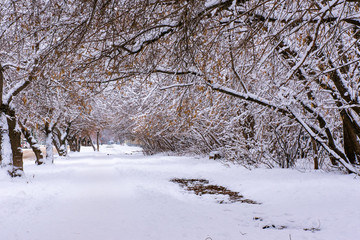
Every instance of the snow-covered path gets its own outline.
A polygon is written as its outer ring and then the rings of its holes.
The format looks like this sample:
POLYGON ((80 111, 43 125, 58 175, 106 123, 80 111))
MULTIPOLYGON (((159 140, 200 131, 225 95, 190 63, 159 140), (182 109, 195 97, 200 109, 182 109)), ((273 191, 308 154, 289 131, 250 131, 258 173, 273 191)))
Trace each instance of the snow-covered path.
POLYGON ((138 240, 152 239, 156 240, 181 239, 197 240, 278 239, 308 239, 345 240, 360 239, 360 180, 350 175, 339 175, 318 172, 302 173, 295 170, 275 169, 271 170, 259 169, 251 171, 236 166, 226 167, 217 162, 189 157, 143 156, 138 148, 123 146, 104 147, 99 154, 85 147, 82 153, 73 153, 69 159, 57 159, 55 164, 50 166, 34 166, 32 162, 26 162, 26 178, 10 180, 2 171, 0 175, 0 240, 7 240, 138 240), (185 191, 178 185, 168 180, 175 178, 207 178, 211 183, 225 186, 234 191, 238 191, 246 197, 262 203, 258 205, 240 203, 220 204, 210 195, 197 196, 185 191))

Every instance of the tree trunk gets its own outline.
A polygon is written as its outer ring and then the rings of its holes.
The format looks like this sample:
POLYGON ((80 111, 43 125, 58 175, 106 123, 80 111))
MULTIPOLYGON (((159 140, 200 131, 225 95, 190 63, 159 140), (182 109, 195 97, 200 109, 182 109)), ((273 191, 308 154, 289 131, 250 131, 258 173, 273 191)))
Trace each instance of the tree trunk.
POLYGON ((52 163, 54 162, 53 145, 53 133, 49 123, 47 121, 45 124, 46 143, 46 163, 52 163))
POLYGON ((74 136, 69 139, 70 151, 75 152, 77 151, 77 140, 75 136, 74 136))
POLYGON ((68 154, 68 136, 70 131, 71 123, 69 123, 66 128, 65 132, 61 134, 60 139, 60 147, 59 152, 60 156, 67 156, 68 154))
POLYGON ((314 153, 314 169, 317 170, 319 169, 319 165, 318 150, 317 144, 315 140, 313 139, 311 139, 311 142, 314 153))
POLYGON ((359 163, 360 151, 360 147, 356 133, 355 129, 353 129, 353 123, 351 119, 348 115, 346 111, 347 110, 343 110, 342 109, 341 114, 343 125, 343 129, 344 147, 345 153, 351 164, 355 164, 359 163))
POLYGON ((3 104, 3 88, 4 80, 3 69, 0 64, 0 110, 1 108, 0 117, 0 128, 1 132, 0 141, 0 161, 1 167, 7 168, 8 172, 12 177, 21 176, 23 173, 23 156, 21 146, 21 133, 17 124, 16 116, 15 115, 15 111, 8 106, 3 104), (8 113, 9 117, 6 117, 8 113))
POLYGON ((59 156, 67 156, 67 144, 66 140, 56 140, 55 141, 56 137, 54 137, 53 143, 57 151, 59 156))
POLYGON ((96 139, 97 145, 97 150, 99 153, 99 143, 100 133, 98 130, 96 134, 97 140, 96 139))
POLYGON ((60 157, 61 156, 67 156, 67 131, 64 133, 58 129, 57 128, 53 129, 57 132, 54 133, 56 133, 54 137, 54 144, 57 151, 60 157))
POLYGON ((1 63, 0 65, 0 109, 2 110, 0 113, 0 162, 0 166, 3 167, 9 166, 11 161, 11 157, 9 156, 8 156, 7 152, 10 148, 6 146, 6 142, 10 141, 6 141, 8 137, 8 127, 5 112, 4 114, 3 109, 2 102, 4 77, 3 73, 4 69, 3 70, 1 63))
POLYGON ((9 135, 9 129, 6 115, 4 112, 0 112, 0 128, 1 132, 0 141, 0 148, 1 152, 0 154, 1 158, 0 159, 1 167, 3 168, 7 168, 8 172, 11 173, 12 158, 13 158, 12 154, 12 150, 9 135))
POLYGON ((96 151, 96 149, 94 145, 90 136, 90 134, 88 137, 90 144, 93 148, 94 151, 96 151))
POLYGON ((12 166, 13 164, 12 170, 9 174, 13 177, 22 176, 23 172, 23 152, 21 146, 21 131, 18 125, 14 110, 10 108, 9 107, 8 114, 9 112, 9 116, 7 119, 8 124, 9 128, 9 135, 12 153, 12 166))
POLYGON ((54 146, 56 150, 59 155, 60 156, 61 156, 59 152, 60 152, 60 143, 58 142, 56 134, 53 133, 53 146, 54 146))
POLYGON ((21 129, 24 136, 26 140, 30 145, 30 146, 36 157, 35 164, 40 165, 44 163, 44 157, 39 145, 36 140, 32 135, 29 130, 20 123, 21 129))
POLYGON ((80 152, 81 148, 82 137, 78 137, 77 141, 76 150, 78 152, 80 152))
POLYGON ((62 141, 61 142, 60 147, 58 151, 60 157, 61 156, 67 156, 68 153, 67 148, 67 144, 66 140, 62 141))

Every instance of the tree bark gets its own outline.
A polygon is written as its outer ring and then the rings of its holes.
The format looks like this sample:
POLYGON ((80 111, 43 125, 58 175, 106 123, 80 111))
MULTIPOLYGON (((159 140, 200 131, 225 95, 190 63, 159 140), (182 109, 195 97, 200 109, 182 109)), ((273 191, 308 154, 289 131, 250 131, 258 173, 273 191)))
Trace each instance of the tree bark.
POLYGON ((81 148, 81 143, 83 139, 81 138, 83 137, 78 137, 77 141, 76 150, 78 152, 80 152, 81 148))
POLYGON ((313 139, 311 139, 311 142, 314 153, 314 169, 317 170, 319 169, 319 164, 318 149, 316 141, 313 139))
POLYGON ((8 114, 9 112, 9 116, 7 119, 8 124, 9 128, 9 135, 12 153, 12 166, 13 164, 12 170, 9 174, 13 177, 22 176, 23 172, 23 152, 21 146, 21 131, 18 125, 14 110, 10 108, 9 107, 8 114))
POLYGON ((356 133, 355 129, 353 129, 353 123, 351 119, 348 115, 346 111, 347 110, 343 110, 342 109, 341 114, 343 125, 343 131, 344 145, 344 149, 345 153, 351 164, 355 164, 359 163, 360 151, 360 147, 356 133))
POLYGON ((53 133, 53 146, 54 146, 56 150, 59 155, 60 156, 61 156, 60 153, 60 143, 58 142, 56 134, 53 133))
POLYGON ((55 129, 54 129, 56 132, 54 139, 54 144, 59 155, 60 156, 67 156, 67 143, 68 127, 65 132, 65 133, 56 128, 55 129))
POLYGON ((70 147, 70 151, 72 152, 76 152, 77 148, 77 140, 75 136, 74 136, 70 138, 68 138, 68 140, 70 147))
POLYGON ((91 147, 92 146, 94 151, 96 151, 96 149, 94 145, 90 136, 91 135, 88 136, 90 143, 91 147))
POLYGON ((35 164, 40 165, 44 163, 44 157, 39 145, 34 137, 29 130, 20 123, 21 129, 24 136, 26 140, 30 145, 30 146, 36 157, 35 164))
POLYGON ((100 133, 98 130, 96 134, 97 140, 96 139, 97 145, 97 150, 99 153, 99 145, 100 133))

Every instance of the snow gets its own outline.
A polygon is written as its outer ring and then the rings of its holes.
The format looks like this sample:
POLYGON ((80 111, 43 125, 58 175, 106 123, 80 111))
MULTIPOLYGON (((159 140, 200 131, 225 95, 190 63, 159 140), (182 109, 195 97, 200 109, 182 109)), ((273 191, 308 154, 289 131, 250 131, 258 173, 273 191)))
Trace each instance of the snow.
POLYGON ((46 161, 44 162, 48 163, 52 163, 54 158, 53 149, 53 134, 54 133, 50 132, 48 134, 47 132, 46 139, 46 161))
POLYGON ((2 161, 1 162, 1 167, 9 168, 10 163, 13 156, 12 154, 10 140, 8 132, 9 132, 7 120, 6 115, 2 112, 0 112, 0 127, 1 133, 0 135, 2 147, 0 152, 2 161))
POLYGON ((154 239, 158 240, 179 239, 200 240, 283 239, 308 239, 345 240, 360 239, 360 210, 358 203, 360 196, 360 179, 354 175, 346 175, 316 171, 303 173, 293 169, 256 169, 251 171, 239 166, 227 167, 216 161, 197 157, 178 157, 162 155, 143 156, 140 148, 116 145, 102 146, 99 152, 93 152, 91 147, 83 148, 81 153, 71 153, 69 158, 55 158, 55 164, 35 166, 33 161, 25 161, 26 177, 10 179, 4 171, 0 171, 0 239, 19 240, 40 240, 44 239, 59 240, 111 240, 126 239, 139 240, 154 239), (217 184, 239 192, 245 197, 261 203, 257 205, 240 203, 219 204, 213 195, 198 196, 185 190, 175 183, 168 181, 173 178, 207 178, 211 184, 217 184), (314 229, 313 233, 303 229, 314 229), (281 226, 287 226, 280 231, 281 226), (267 226, 271 228, 262 229, 267 226))
POLYGON ((206 2, 205 5, 206 8, 209 8, 221 3, 221 1, 217 0, 210 0, 206 2))
MULTIPOLYGON (((227 0, 210 0, 206 2, 205 5, 206 8, 211 8, 219 4, 224 3, 229 1, 227 0)), ((234 4, 233 2, 232 4, 234 4)))

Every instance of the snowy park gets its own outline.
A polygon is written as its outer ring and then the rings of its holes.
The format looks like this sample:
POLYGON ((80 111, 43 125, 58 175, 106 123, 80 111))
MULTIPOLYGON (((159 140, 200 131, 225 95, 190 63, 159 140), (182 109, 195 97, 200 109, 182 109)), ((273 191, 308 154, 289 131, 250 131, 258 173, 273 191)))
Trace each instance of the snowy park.
POLYGON ((66 158, 58 157, 53 165, 36 166, 33 160, 25 160, 26 176, 19 178, 11 178, 2 171, 0 177, 0 239, 15 240, 40 240, 44 239, 59 240, 117 240, 121 239, 142 240, 154 239, 159 240, 243 240, 273 239, 296 240, 355 240, 360 238, 360 209, 357 204, 360 197, 360 180, 358 176, 318 171, 302 172, 292 169, 256 169, 250 170, 237 165, 228 165, 203 157, 191 157, 169 156, 162 154, 151 156, 144 156, 140 148, 123 145, 103 145, 98 153, 90 147, 84 147, 80 153, 72 153, 66 158), (182 179, 206 179, 211 184, 224 187, 258 203, 230 202, 228 196, 220 194, 203 194, 197 195, 192 191, 188 191, 175 182, 170 180, 175 178, 182 179))
POLYGON ((314 1, 310 0, 60 0, 0 0, 0 240, 274 240, 360 240, 360 0, 314 1))

